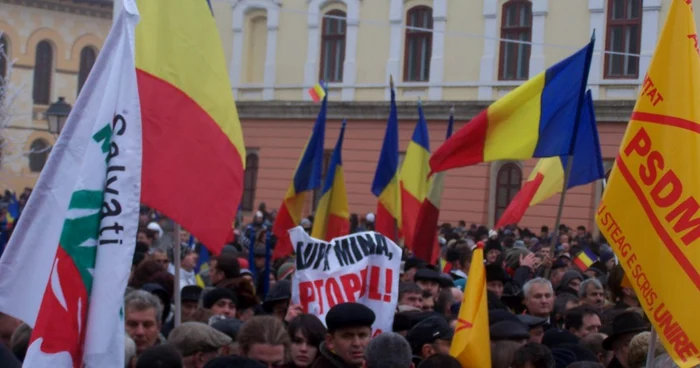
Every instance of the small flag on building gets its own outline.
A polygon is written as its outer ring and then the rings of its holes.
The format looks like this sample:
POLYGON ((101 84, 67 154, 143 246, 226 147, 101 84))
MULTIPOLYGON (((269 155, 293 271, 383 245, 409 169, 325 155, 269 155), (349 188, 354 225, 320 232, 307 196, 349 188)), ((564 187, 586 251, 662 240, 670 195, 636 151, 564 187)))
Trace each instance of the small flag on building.
POLYGON ((312 88, 311 87, 308 91, 309 94, 314 102, 319 102, 324 99, 326 93, 322 84, 323 82, 315 84, 312 88))
POLYGON ((581 271, 585 271, 589 269, 591 265, 599 259, 597 255, 589 248, 585 248, 579 254, 574 261, 576 265, 581 271))

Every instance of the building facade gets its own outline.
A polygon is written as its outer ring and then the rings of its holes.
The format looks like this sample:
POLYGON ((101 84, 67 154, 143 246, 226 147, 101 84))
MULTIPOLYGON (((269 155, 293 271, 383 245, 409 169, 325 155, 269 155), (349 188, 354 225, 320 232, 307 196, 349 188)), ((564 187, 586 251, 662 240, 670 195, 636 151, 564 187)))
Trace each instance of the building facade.
POLYGON ((3 88, 5 98, 0 119, 3 123, 0 132, 2 139, 2 159, 0 163, 0 189, 10 188, 19 191, 26 187, 33 187, 47 159, 56 137, 48 131, 48 125, 45 113, 49 105, 63 96, 68 104, 73 104, 89 73, 108 33, 112 22, 112 4, 97 0, 0 0, 0 44, 7 56, 0 64, 0 73, 7 82, 3 88))
MULTIPOLYGON (((319 105, 312 102, 307 90, 320 80, 329 82, 329 114, 325 152, 329 159, 342 119, 349 119, 343 153, 351 212, 362 215, 375 210, 376 202, 370 191, 388 114, 389 78, 394 78, 399 106, 401 148, 405 149, 417 119, 416 101, 423 100, 434 150, 443 141, 449 108, 455 105, 457 128, 461 127, 486 106, 531 77, 584 46, 595 31, 596 44, 588 83, 596 102, 599 133, 607 168, 611 167, 670 4, 672 0, 216 0, 210 0, 229 67, 230 81, 240 114, 248 152, 243 208, 248 216, 261 201, 271 208, 278 207, 288 186, 297 161, 311 130, 319 105)), ((55 49, 48 102, 61 95, 74 102, 79 83, 81 51, 87 44, 98 51, 110 25, 106 9, 95 2, 63 0, 0 0, 0 30, 7 30, 11 54, 19 60, 13 79, 31 84, 37 78, 47 78, 36 72, 38 45, 45 37, 55 49), (46 8, 45 4, 57 4, 75 9, 93 9, 91 14, 46 8), (53 30, 52 38, 42 36, 53 30)), ((520 162, 495 162, 447 172, 441 220, 493 224, 526 179, 535 161, 520 162)), ((571 190, 567 196, 563 221, 569 225, 593 225, 593 214, 603 186, 599 183, 571 190)), ((31 168, 30 154, 10 165, 3 165, 3 179, 17 190, 37 179, 31 168), (4 179, 7 169, 22 179, 4 179)), ((532 227, 553 225, 558 197, 529 210, 523 224, 532 227)), ((44 127, 40 112, 46 107, 29 92, 20 107, 32 116, 17 123, 44 127)), ((54 138, 43 132, 23 131, 25 153, 38 138, 50 145, 54 138)), ((310 197, 305 209, 312 214, 316 198, 310 197)), ((114 15, 119 9, 120 1, 116 1, 114 15)))

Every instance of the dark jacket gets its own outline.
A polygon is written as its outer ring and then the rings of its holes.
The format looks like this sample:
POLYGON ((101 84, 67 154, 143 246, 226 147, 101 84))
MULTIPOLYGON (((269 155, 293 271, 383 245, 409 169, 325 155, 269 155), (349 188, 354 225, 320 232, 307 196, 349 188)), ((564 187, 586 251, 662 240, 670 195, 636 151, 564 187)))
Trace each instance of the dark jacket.
POLYGON ((608 365, 607 368, 624 368, 620 362, 618 361, 616 357, 614 357, 608 365))
POLYGON ((319 355, 310 368, 356 368, 358 367, 347 363, 338 356, 330 351, 325 347, 325 342, 322 342, 319 348, 319 355))

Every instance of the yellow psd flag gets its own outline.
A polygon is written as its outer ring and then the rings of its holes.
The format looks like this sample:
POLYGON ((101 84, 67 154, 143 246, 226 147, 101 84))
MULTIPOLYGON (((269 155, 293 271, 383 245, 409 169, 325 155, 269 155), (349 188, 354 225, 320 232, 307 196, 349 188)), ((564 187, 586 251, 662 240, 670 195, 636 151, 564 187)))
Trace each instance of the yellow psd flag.
POLYGON ((463 300, 459 312, 457 325, 450 350, 450 355, 457 359, 463 368, 470 368, 491 367, 491 361, 487 295, 483 250, 483 243, 479 241, 479 246, 474 250, 463 300))
POLYGON ((665 348, 680 367, 690 367, 700 363, 700 334, 696 309, 700 302, 700 148, 700 54, 691 0, 673 0, 663 29, 620 148, 613 171, 596 215, 597 224, 615 251, 647 315, 652 322, 665 348))

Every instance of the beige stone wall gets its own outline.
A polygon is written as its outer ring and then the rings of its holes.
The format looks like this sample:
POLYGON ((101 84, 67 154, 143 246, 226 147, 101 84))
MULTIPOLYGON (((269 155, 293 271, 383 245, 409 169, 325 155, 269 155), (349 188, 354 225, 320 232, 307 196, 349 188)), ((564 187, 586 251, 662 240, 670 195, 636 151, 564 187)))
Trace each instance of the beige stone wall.
MULTIPOLYGON (((11 80, 13 89, 18 94, 10 108, 13 118, 9 125, 25 129, 8 128, 2 133, 5 137, 6 144, 4 151, 5 158, 0 169, 0 189, 11 188, 18 191, 27 186, 33 186, 39 175, 29 170, 29 151, 33 141, 40 138, 51 146, 55 141, 55 137, 44 131, 30 129, 47 129, 47 124, 43 113, 48 106, 34 105, 32 99, 33 73, 36 45, 43 40, 48 40, 54 48, 54 68, 51 81, 50 101, 55 101, 60 97, 64 97, 68 103, 73 104, 77 98, 78 74, 81 50, 87 46, 100 50, 112 24, 111 18, 97 16, 91 7, 71 4, 64 1, 52 0, 58 10, 41 9, 24 5, 11 4, 0 1, 0 31, 5 35, 10 47, 9 58, 15 61, 11 80), (92 15, 75 14, 84 13, 92 15)), ((105 9, 98 9, 103 14, 105 9)))

